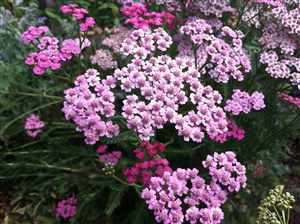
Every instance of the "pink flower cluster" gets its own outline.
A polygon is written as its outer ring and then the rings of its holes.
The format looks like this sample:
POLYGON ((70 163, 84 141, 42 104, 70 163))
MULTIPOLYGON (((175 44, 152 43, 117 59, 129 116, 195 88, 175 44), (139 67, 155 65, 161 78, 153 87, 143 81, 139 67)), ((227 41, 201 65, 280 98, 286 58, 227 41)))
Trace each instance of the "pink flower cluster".
MULTIPOLYGON (((155 3, 159 5, 163 5, 168 9, 166 10, 173 11, 179 11, 183 10, 181 2, 177 0, 155 0, 155 3)), ((191 0, 187 0, 189 1, 191 0)))
POLYGON ((77 4, 67 4, 65 5, 61 5, 60 9, 62 13, 70 15, 76 20, 81 22, 80 25, 80 30, 81 32, 85 32, 87 31, 95 25, 96 23, 94 19, 94 18, 86 16, 88 15, 88 10, 84 8, 79 7, 77 4))
POLYGON ((235 153, 230 151, 223 153, 214 153, 213 156, 209 155, 207 156, 206 160, 202 162, 203 166, 208 169, 213 182, 221 185, 226 188, 229 192, 236 192, 240 191, 240 189, 245 187, 247 178, 246 175, 246 168, 242 164, 237 161, 235 153))
POLYGON ((220 207, 227 199, 228 192, 239 191, 241 187, 245 187, 246 183, 245 167, 237 161, 233 152, 220 153, 216 153, 212 156, 208 156, 203 163, 204 167, 208 169, 211 176, 211 181, 208 185, 203 178, 199 176, 199 170, 195 169, 178 169, 172 172, 165 172, 162 177, 152 177, 149 186, 143 190, 141 196, 147 202, 148 209, 153 210, 156 221, 166 224, 177 224, 188 223, 195 224, 199 223, 206 224, 220 224, 224 217, 223 212, 220 207))
POLYGON ((238 115, 242 112, 245 113, 249 113, 252 109, 257 110, 257 111, 262 109, 265 108, 264 97, 263 93, 256 91, 250 95, 246 92, 238 89, 234 89, 232 94, 231 99, 227 100, 226 103, 225 108, 224 106, 225 111, 232 113, 234 115, 238 115))
POLYGON ((131 35, 132 30, 129 29, 123 26, 119 26, 111 29, 108 36, 103 39, 102 44, 109 47, 116 53, 120 53, 120 51, 123 41, 131 35))
POLYGON ((190 8, 191 11, 197 12, 201 11, 200 12, 207 16, 211 16, 211 15, 215 16, 219 18, 223 16, 224 13, 234 13, 234 9, 230 4, 230 0, 194 0, 196 1, 192 1, 190 8))
POLYGON ((33 138, 36 138, 42 131, 45 125, 43 121, 42 121, 38 115, 32 114, 26 118, 24 127, 26 131, 27 135, 33 138))
POLYGON ((248 25, 249 27, 254 26, 256 28, 260 28, 262 24, 261 25, 260 16, 262 12, 262 6, 261 4, 257 5, 258 4, 253 4, 249 6, 248 5, 248 9, 244 11, 243 15, 242 16, 241 21, 242 21, 248 25))
POLYGON ((244 77, 244 73, 248 73, 251 69, 251 64, 249 56, 245 52, 242 45, 242 39, 244 36, 241 31, 236 31, 227 26, 224 26, 220 29, 218 24, 212 24, 211 21, 197 18, 193 18, 180 28, 180 32, 190 38, 193 44, 197 45, 200 54, 197 55, 197 67, 202 68, 201 73, 207 73, 218 82, 227 83, 231 77, 239 81, 243 81, 244 77))
POLYGON ((277 7, 273 8, 271 15, 273 15, 276 20, 277 18, 278 23, 283 27, 284 27, 289 34, 295 34, 300 35, 300 15, 299 17, 300 10, 298 4, 296 4, 296 7, 290 7, 290 5, 288 4, 281 4, 277 7))
POLYGON ((288 35, 285 31, 281 29, 273 23, 269 23, 263 30, 263 34, 259 41, 263 45, 264 49, 269 49, 273 50, 278 49, 282 54, 292 56, 290 55, 294 55, 295 50, 299 47, 296 40, 288 35))
POLYGON ((69 220, 73 218, 76 214, 76 210, 77 200, 74 195, 66 199, 59 201, 57 205, 55 210, 56 214, 56 217, 65 220, 69 220))
POLYGON ((217 142, 222 143, 226 142, 228 139, 232 138, 236 139, 240 141, 245 137, 245 133, 244 129, 243 129, 236 124, 233 120, 228 120, 228 129, 225 133, 218 135, 211 139, 217 142))
POLYGON ((111 166, 116 166, 120 159, 122 155, 121 151, 117 151, 107 152, 107 145, 101 145, 97 148, 97 152, 99 155, 98 160, 106 164, 113 165, 111 166))
POLYGON ((115 80, 112 76, 108 76, 106 79, 100 80, 98 71, 94 69, 88 69, 84 74, 77 77, 75 81, 75 87, 65 90, 65 99, 64 106, 62 110, 65 114, 65 118, 68 120, 72 120, 77 126, 77 131, 83 132, 85 136, 85 140, 87 144, 94 144, 98 141, 100 137, 106 137, 111 138, 119 134, 119 129, 118 125, 114 124, 110 121, 105 121, 115 115, 115 107, 114 102, 115 98, 111 88, 115 86, 115 80))
POLYGON ((294 97, 287 94, 288 93, 281 92, 280 94, 279 92, 279 97, 280 99, 289 103, 296 106, 296 107, 300 108, 300 97, 294 97))
POLYGON ((154 29, 154 31, 151 30, 146 28, 147 29, 142 29, 134 30, 130 35, 128 38, 126 38, 122 44, 120 51, 123 55, 127 56, 131 55, 135 57, 136 58, 146 59, 148 55, 152 53, 156 50, 165 51, 170 47, 173 42, 172 39, 166 31, 165 32, 163 28, 158 28, 154 29))
POLYGON ((46 26, 40 26, 36 27, 34 26, 30 26, 26 31, 22 33, 21 37, 24 43, 29 44, 33 42, 35 40, 39 38, 45 34, 45 33, 49 32, 49 28, 46 26))
MULTIPOLYGON (((116 0, 118 3, 124 6, 129 5, 135 4, 137 1, 135 0, 116 0)), ((137 2, 141 3, 144 3, 144 0, 140 0, 137 2)))
POLYGON ((162 158, 158 155, 166 150, 165 146, 159 142, 152 143, 145 141, 140 144, 139 148, 134 150, 135 157, 140 161, 137 162, 131 167, 124 169, 123 174, 127 179, 130 184, 135 183, 141 183, 146 186, 150 183, 151 176, 162 176, 164 172, 170 172, 173 170, 169 166, 169 160, 162 158))
POLYGON ((263 35, 260 40, 261 44, 263 45, 264 49, 260 56, 260 62, 266 65, 266 71, 271 77, 275 78, 288 79, 292 84, 298 86, 300 89, 300 58, 293 56, 295 52, 299 47, 298 41, 292 36, 288 34, 285 30, 279 29, 278 25, 270 23, 264 30, 263 35))
POLYGON ((204 137, 204 130, 211 136, 215 136, 227 130, 227 123, 226 116, 222 108, 218 106, 222 100, 222 96, 210 86, 203 86, 199 80, 200 75, 197 70, 193 67, 188 60, 173 59, 168 56, 164 55, 165 56, 153 57, 146 61, 137 59, 120 70, 115 71, 114 76, 121 81, 121 89, 128 93, 127 97, 123 102, 122 115, 127 121, 128 128, 135 130, 143 141, 148 139, 155 134, 155 130, 163 128, 165 124, 169 122, 175 124, 178 134, 183 137, 186 142, 191 139, 196 142, 201 142, 204 137), (188 102, 192 104, 194 108, 184 115, 179 113, 179 106, 188 102), (137 95, 129 93, 138 91, 145 100, 141 100, 137 95), (184 89, 189 85, 189 95, 184 89))
POLYGON ((273 6, 280 6, 284 3, 283 2, 282 0, 256 0, 256 3, 265 4, 273 6))
POLYGON ((159 5, 163 5, 170 11, 185 11, 191 13, 189 14, 197 13, 201 12, 200 13, 206 15, 204 16, 209 16, 222 17, 224 13, 233 13, 235 9, 231 7, 230 2, 229 0, 187 0, 183 1, 179 0, 155 0, 155 3, 159 5))
POLYGON ((133 4, 125 6, 121 10, 124 16, 128 17, 130 18, 126 19, 125 23, 133 25, 136 28, 143 28, 153 26, 161 26, 164 24, 168 25, 169 29, 174 27, 174 22, 175 16, 168 12, 150 12, 144 4, 138 3, 133 3, 133 4))
POLYGON ((271 50, 272 51, 265 51, 261 54, 260 58, 260 62, 266 65, 266 72, 271 76, 274 78, 289 79, 290 82, 294 85, 298 86, 299 89, 300 87, 300 58, 294 57, 288 56, 290 57, 279 57, 279 56, 275 51, 271 50))
POLYGON ((92 64, 96 64, 104 70, 115 68, 117 67, 117 63, 113 58, 113 56, 111 52, 107 50, 102 49, 98 49, 95 54, 96 55, 91 56, 90 59, 92 64))

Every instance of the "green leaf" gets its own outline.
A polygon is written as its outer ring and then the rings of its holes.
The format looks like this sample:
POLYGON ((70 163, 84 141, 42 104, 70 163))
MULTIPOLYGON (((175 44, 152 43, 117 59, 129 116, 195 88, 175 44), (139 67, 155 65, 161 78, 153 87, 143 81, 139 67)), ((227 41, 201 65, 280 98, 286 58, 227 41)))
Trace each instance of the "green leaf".
POLYGON ((112 191, 110 194, 107 205, 105 210, 105 214, 109 216, 111 216, 114 211, 121 203, 122 198, 124 193, 126 189, 125 186, 122 190, 118 191, 112 191))
POLYGON ((62 19, 58 16, 58 15, 53 12, 51 11, 53 10, 47 9, 45 11, 46 15, 52 19, 59 21, 62 19))

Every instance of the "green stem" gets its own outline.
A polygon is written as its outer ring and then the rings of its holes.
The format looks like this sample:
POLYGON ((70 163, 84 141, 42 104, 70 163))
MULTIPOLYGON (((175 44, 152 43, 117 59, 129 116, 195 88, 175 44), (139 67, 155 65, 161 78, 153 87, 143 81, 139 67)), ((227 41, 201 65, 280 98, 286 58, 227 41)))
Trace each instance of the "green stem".
POLYGON ((46 98, 59 100, 63 99, 62 97, 58 96, 47 95, 46 93, 39 94, 37 93, 18 92, 12 92, 0 91, 1 94, 7 94, 18 95, 25 96, 40 97, 46 98))
POLYGON ((276 207, 274 205, 273 207, 275 212, 278 218, 281 223, 281 224, 285 224, 284 220, 283 219, 279 213, 276 207))
POLYGON ((120 178, 115 175, 112 176, 113 178, 114 179, 120 183, 127 186, 131 186, 137 189, 141 189, 142 187, 142 186, 135 184, 130 184, 120 178))
POLYGON ((287 220, 287 224, 289 224, 290 216, 290 209, 288 209, 287 220))
POLYGON ((16 147, 9 150, 13 150, 12 151, 14 150, 21 149, 37 144, 43 142, 43 140, 39 140, 31 142, 30 142, 16 147))
POLYGON ((289 224, 285 221, 287 221, 286 218, 286 216, 284 210, 282 210, 281 214, 282 212, 283 224, 289 224))
MULTIPOLYGON (((65 81, 70 84, 73 84, 73 81, 70 79, 66 77, 64 77, 57 75, 53 75, 52 73, 51 77, 52 77, 65 81)), ((65 70, 64 73, 66 74, 65 70)))
POLYGON ((248 4, 248 2, 249 2, 251 1, 247 1, 246 4, 245 3, 242 7, 241 13, 239 14, 237 22, 236 27, 239 27, 240 23, 242 19, 242 17, 247 10, 246 9, 246 8, 248 4))
POLYGON ((24 163, 26 164, 18 163, 4 163, 6 164, 1 164, 0 166, 11 167, 30 167, 42 169, 50 169, 62 171, 72 173, 82 173, 82 171, 66 167, 60 167, 48 164, 40 165, 41 164, 24 163))

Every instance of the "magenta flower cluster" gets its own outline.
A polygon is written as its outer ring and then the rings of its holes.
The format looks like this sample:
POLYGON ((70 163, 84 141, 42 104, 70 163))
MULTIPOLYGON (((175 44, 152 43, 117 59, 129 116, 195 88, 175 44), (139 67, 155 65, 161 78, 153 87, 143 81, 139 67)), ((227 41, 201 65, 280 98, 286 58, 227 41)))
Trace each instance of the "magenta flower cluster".
POLYGON ((94 144, 98 141, 100 137, 106 137, 111 138, 119 134, 119 126, 110 121, 105 121, 115 115, 115 107, 114 103, 115 99, 113 92, 111 91, 111 87, 114 87, 116 81, 114 77, 108 76, 106 79, 100 80, 98 71, 94 69, 88 69, 84 74, 77 77, 75 81, 75 87, 65 90, 65 99, 64 106, 62 110, 65 114, 65 118, 68 120, 72 120, 77 126, 77 131, 83 132, 85 136, 85 140, 87 144, 94 144))
POLYGON ((232 120, 228 120, 228 129, 225 133, 221 134, 218 135, 211 139, 213 140, 220 143, 223 143, 227 141, 232 138, 237 140, 240 141, 245 138, 245 130, 240 127, 232 120))
POLYGON ((150 185, 143 190, 141 196, 147 202, 148 209, 153 210, 156 221, 166 224, 177 224, 188 223, 195 224, 199 223, 204 224, 220 224, 224 217, 221 205, 225 203, 229 192, 237 192, 246 185, 245 167, 238 162, 233 152, 220 153, 216 153, 212 156, 208 156, 203 162, 203 166, 208 169, 211 179, 209 185, 199 174, 199 170, 195 169, 178 169, 172 172, 165 172, 162 177, 152 177, 150 181, 150 185))
POLYGON ((121 11, 124 16, 128 17, 125 22, 126 24, 130 24, 134 26, 136 28, 142 28, 154 26, 161 26, 165 24, 170 28, 174 28, 174 22, 175 16, 170 13, 165 11, 163 12, 150 12, 144 4, 138 3, 132 3, 134 4, 124 6, 121 11))
POLYGON ((33 26, 30 26, 26 31, 22 33, 21 37, 24 43, 29 44, 31 43, 42 36, 46 33, 49 32, 49 28, 46 26, 41 26, 37 27, 33 26))
POLYGON ((106 164, 108 164, 112 166, 116 166, 121 158, 122 156, 122 152, 120 151, 115 150, 111 152, 107 152, 107 145, 100 145, 96 150, 99 155, 98 160, 106 164))
POLYGON ((80 30, 81 32, 85 32, 87 31, 95 25, 96 23, 94 19, 94 18, 87 16, 89 11, 84 8, 79 7, 77 4, 67 4, 65 5, 61 5, 60 9, 62 13, 70 15, 76 20, 80 22, 80 30))
MULTIPOLYGON (((45 73, 47 69, 58 70, 61 66, 61 62, 62 58, 60 54, 59 45, 58 47, 59 42, 57 38, 48 36, 45 36, 41 37, 37 37, 39 38, 37 47, 38 47, 39 51, 29 53, 25 61, 26 65, 32 65, 33 67, 33 71, 35 75, 41 75, 45 73)), ((25 33, 27 32, 26 30, 25 33)))
POLYGON ((26 131, 27 135, 33 138, 36 138, 42 131, 45 125, 43 121, 41 120, 39 116, 35 114, 32 114, 26 118, 24 127, 26 131))
POLYGON ((227 100, 224 107, 225 111, 232 113, 234 115, 238 115, 242 112, 244 113, 248 113, 252 110, 257 110, 257 111, 262 109, 265 108, 264 97, 263 93, 257 91, 253 92, 250 96, 247 92, 236 89, 235 89, 232 94, 231 99, 227 100))
POLYGON ((76 199, 74 195, 70 197, 65 199, 58 202, 55 210, 56 214, 56 216, 58 219, 69 220, 73 218, 76 214, 77 199, 76 199))
MULTIPOLYGON (((29 53, 25 61, 26 64, 33 66, 33 73, 36 75, 42 75, 48 70, 57 70, 61 68, 62 62, 70 60, 75 56, 80 54, 83 49, 90 46, 90 42, 86 39, 80 43, 82 41, 78 39, 66 39, 61 42, 55 37, 48 35, 49 28, 45 26, 37 26, 39 27, 30 26, 26 31, 22 33, 22 39, 25 44, 32 44, 37 47, 38 51, 29 53)), ((78 8, 75 4, 61 6, 63 13, 71 13, 75 18, 79 20, 87 14, 87 10, 82 8, 78 8)), ((85 18, 89 21, 93 18, 90 17, 85 18)), ((91 26, 87 24, 88 28, 91 26)))
POLYGON ((282 92, 280 94, 279 92, 279 97, 280 99, 289 103, 299 108, 300 108, 300 97, 296 97, 286 94, 288 93, 282 92))
POLYGON ((169 160, 160 157, 160 153, 162 153, 167 149, 163 144, 159 142, 151 143, 147 141, 143 141, 140 145, 134 152, 135 156, 139 161, 135 163, 132 167, 124 168, 123 174, 126 178, 129 183, 141 183, 146 186, 150 183, 151 176, 162 176, 164 172, 171 172, 172 170, 169 165, 169 160))
MULTIPOLYGON (((56 37, 46 36, 37 36, 38 39, 34 39, 35 36, 33 34, 32 38, 27 37, 23 39, 26 43, 36 43, 36 47, 40 50, 38 51, 29 53, 25 61, 26 64, 33 66, 33 71, 35 75, 43 75, 47 69, 56 70, 60 69, 62 62, 70 60, 74 56, 79 54, 83 48, 89 46, 90 41, 86 42, 85 40, 85 45, 82 46, 82 49, 80 49, 80 45, 78 40, 74 39, 67 39, 62 41, 61 46, 59 46, 59 41, 56 37), (29 42, 28 40, 33 40, 29 42)), ((24 32, 25 34, 28 30, 24 32)), ((36 27, 37 29, 40 27, 36 27)), ((28 28, 31 29, 33 28, 28 28)))
POLYGON ((181 33, 189 37, 194 45, 200 50, 200 54, 198 54, 197 63, 198 61, 197 67, 202 68, 202 73, 207 73, 218 82, 227 83, 231 77, 239 81, 243 81, 245 73, 248 73, 251 69, 251 64, 249 56, 245 52, 242 45, 242 39, 244 36, 241 31, 236 31, 227 26, 222 26, 220 29, 219 24, 212 24, 212 21, 208 21, 203 19, 193 18, 180 28, 181 33), (216 34, 219 30, 219 34, 216 34))

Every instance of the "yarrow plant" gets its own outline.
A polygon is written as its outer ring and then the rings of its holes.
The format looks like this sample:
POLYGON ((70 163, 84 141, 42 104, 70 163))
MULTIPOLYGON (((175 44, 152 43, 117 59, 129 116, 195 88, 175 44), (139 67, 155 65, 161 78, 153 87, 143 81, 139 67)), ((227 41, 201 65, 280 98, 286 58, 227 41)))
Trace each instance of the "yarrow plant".
MULTIPOLYGON (((174 124, 178 134, 188 141, 202 142, 206 131, 212 139, 227 132, 227 121, 225 112, 220 105, 222 101, 222 95, 210 86, 203 85, 200 81, 201 73, 190 58, 178 57, 173 59, 167 55, 155 56, 156 51, 166 52, 173 42, 168 33, 161 28, 151 30, 146 28, 133 31, 121 46, 120 52, 126 56, 132 57, 131 62, 121 69, 116 69, 112 75, 100 81, 98 71, 90 69, 84 75, 79 77, 75 83, 76 87, 66 91, 66 102, 63 110, 67 119, 73 120, 78 126, 78 130, 85 133, 87 143, 94 144, 103 136, 112 137, 119 133, 119 128, 117 124, 109 123, 108 135, 103 129, 105 127, 103 117, 110 118, 116 114, 114 107, 115 98, 112 90, 120 83, 120 87, 127 95, 123 101, 121 115, 126 119, 128 128, 134 130, 142 140, 148 140, 155 135, 156 129, 161 129, 168 123, 174 124), (180 107, 187 104, 193 105, 193 109, 184 114, 179 113, 180 107), (187 85, 190 89, 189 94, 184 90, 187 85), (93 122, 89 121, 93 112, 93 122), (139 95, 130 93, 138 91, 139 95), (98 105, 102 102, 102 110, 98 105), (103 89, 107 90, 102 93, 103 89)), ((244 79, 242 73, 250 70, 251 66, 248 58, 241 47, 241 39, 233 39, 232 55, 227 53, 230 46, 220 38, 212 37, 203 34, 203 38, 207 38, 212 41, 207 47, 207 51, 211 53, 212 62, 218 64, 215 68, 209 71, 212 77, 216 77, 219 81, 228 82, 229 74, 240 81, 244 79), (241 66, 232 61, 233 57, 240 60, 241 66), (224 63, 224 71, 218 67, 220 63, 224 63), (243 72, 239 70, 242 66, 246 67, 243 72), (223 47, 219 43, 223 43, 223 47)), ((255 92, 250 96, 246 93, 243 103, 237 91, 233 99, 223 108, 237 116, 241 111, 248 113, 252 109, 259 110, 265 107, 263 93, 255 92)), ((212 26, 204 20, 194 20, 181 28, 181 32, 191 36, 192 41, 202 47, 205 41, 201 39, 202 32, 212 33, 212 26), (203 22, 207 26, 200 26, 203 22)), ((236 33, 228 27, 222 27, 221 37, 238 38, 240 34, 236 33)), ((208 68, 214 66, 209 61, 208 68)))
POLYGON ((85 32, 87 31, 94 26, 96 22, 95 22, 94 18, 88 16, 88 10, 87 10, 84 8, 79 7, 77 4, 69 4, 65 5, 61 5, 60 9, 62 13, 70 15, 76 20, 81 23, 78 25, 80 26, 80 30, 81 32, 85 32))
MULTIPOLYGON (((70 144, 72 149, 78 144, 89 144, 81 148, 93 149, 91 156, 85 151, 75 159, 64 151, 59 155, 67 160, 50 162, 34 158, 26 164, 26 171, 35 166, 34 161, 38 161, 37 166, 56 177, 63 173, 62 183, 80 193, 76 197, 86 197, 76 216, 77 199, 73 196, 59 201, 55 209, 56 217, 63 222, 89 223, 90 220, 81 219, 86 203, 104 192, 99 204, 109 222, 124 222, 112 216, 113 211, 126 200, 121 200, 124 194, 138 193, 145 202, 149 211, 153 212, 156 222, 167 224, 219 224, 226 220, 222 207, 232 193, 241 191, 246 185, 246 168, 237 160, 235 152, 229 151, 207 155, 205 150, 213 152, 216 146, 237 146, 237 152, 244 153, 243 159, 254 168, 252 177, 264 177, 268 175, 259 157, 272 154, 263 147, 287 128, 275 116, 282 104, 268 101, 278 99, 300 107, 299 98, 290 93, 291 86, 269 78, 285 79, 297 87, 300 82, 300 77, 298 8, 292 0, 286 1, 257 0, 245 1, 213 0, 155 0, 149 1, 119 0, 96 7, 102 11, 96 21, 112 16, 115 26, 97 27, 95 19, 90 16, 88 10, 76 4, 65 4, 60 6, 60 12, 76 23, 78 36, 63 38, 52 34, 47 26, 30 26, 22 35, 23 42, 37 49, 27 55, 25 63, 31 66, 34 74, 39 76, 56 71, 55 75, 46 79, 48 85, 55 83, 56 87, 52 89, 46 88, 43 93, 24 93, 28 97, 37 97, 41 100, 61 99, 32 109, 36 111, 63 102, 61 110, 66 120, 75 124, 76 133, 69 134, 70 129, 75 126, 63 122, 63 117, 57 122, 52 121, 59 113, 55 114, 47 125, 57 126, 45 133, 42 140, 49 138, 56 143, 56 130, 63 131, 68 128, 68 136, 61 137, 63 143, 70 144), (246 146, 252 135, 251 127, 262 127, 270 119, 255 121, 258 116, 272 112, 271 124, 255 138, 257 154, 249 156, 246 146), (199 166, 190 167, 203 157, 202 169, 208 172, 201 174, 199 166), (256 113, 246 122, 246 118, 249 113, 256 113), (272 91, 279 96, 271 98, 272 91), (269 131, 274 127, 278 132, 269 131), (258 112, 267 108, 265 113, 258 112)), ((25 121, 25 132, 33 138, 38 138, 46 124, 36 115, 32 114, 25 121)), ((0 138, 6 140, 1 134, 19 117, 0 130, 0 138)), ((135 222, 146 223, 142 215, 138 215, 135 222)), ((243 194, 241 200, 233 203, 245 203, 243 194)), ((253 194, 252 187, 244 193, 253 194)), ((16 88, 16 95, 24 94, 16 88)), ((59 191, 61 185, 51 187, 59 191)), ((96 216, 102 222, 101 214, 96 216)), ((146 210, 141 206, 140 213, 146 210)), ((60 140, 55 146, 60 147, 60 140)), ((95 2, 86 5, 94 6, 95 2)), ((25 143, 21 148, 28 147, 25 143)))
MULTIPOLYGON (((26 31, 22 33, 22 39, 25 44, 33 44, 39 51, 29 53, 25 61, 26 64, 33 66, 33 73, 36 75, 42 75, 48 70, 59 70, 61 67, 63 62, 71 60, 74 56, 78 56, 83 49, 90 46, 90 42, 86 38, 72 39, 66 39, 60 42, 56 37, 50 35, 50 31, 48 27, 44 26, 37 26, 39 27, 30 26, 26 31)), ((61 6, 61 11, 67 14, 71 13, 73 17, 79 20, 83 19, 86 14, 88 13, 86 9, 80 8, 74 4, 70 4, 61 6)), ((85 32, 96 24, 92 17, 87 17, 85 22, 80 24, 80 31, 85 32)))
POLYGON ((139 161, 137 162, 131 167, 124 169, 123 174, 127 179, 128 183, 137 183, 141 182, 143 185, 147 186, 149 183, 152 176, 162 176, 164 172, 173 170, 169 166, 169 160, 160 157, 159 153, 163 153, 166 149, 166 148, 162 143, 158 142, 153 143, 147 142, 142 142, 139 147, 139 148, 134 150, 134 155, 139 161))
POLYGON ((256 0, 256 3, 260 3, 269 5, 274 6, 281 6, 283 2, 282 0, 256 0))
POLYGON ((98 160, 104 163, 104 164, 108 164, 112 166, 116 166, 120 159, 122 155, 122 152, 117 150, 115 150, 111 152, 107 152, 107 145, 101 145, 97 148, 97 152, 99 155, 98 160))
POLYGON ((152 12, 148 11, 148 10, 144 4, 138 3, 133 3, 133 4, 125 6, 122 8, 122 12, 124 16, 129 17, 125 22, 125 23, 133 25, 136 28, 143 28, 153 26, 161 26, 165 24, 169 26, 169 28, 173 28, 174 26, 174 22, 175 16, 168 12, 152 12))
POLYGON ((227 141, 232 138, 237 140, 240 141, 245 138, 245 130, 238 126, 233 120, 229 120, 228 123, 228 130, 224 133, 214 137, 212 140, 217 141, 215 142, 223 143, 227 141))
POLYGON ((35 138, 42 133, 42 129, 44 128, 45 124, 40 118, 39 116, 35 114, 32 114, 26 118, 24 127, 26 131, 27 135, 33 138, 35 138))
POLYGON ((294 97, 284 92, 282 92, 278 94, 279 98, 283 101, 285 101, 299 108, 300 108, 300 97, 294 97))
POLYGON ((242 91, 238 89, 234 89, 232 94, 231 99, 227 100, 226 103, 225 108, 224 106, 225 111, 232 113, 234 115, 238 115, 242 112, 244 113, 248 113, 252 110, 260 110, 264 108, 265 106, 264 100, 264 96, 262 93, 258 92, 254 92, 250 95, 246 92, 242 91))
POLYGON ((267 197, 261 201, 261 203, 258 209, 259 210, 258 217, 256 221, 257 224, 268 224, 272 223, 277 224, 286 224, 290 223, 290 212, 292 208, 292 206, 295 202, 295 198, 292 194, 288 192, 284 192, 284 187, 283 185, 279 185, 274 188, 275 189, 270 190, 270 191, 267 197))
POLYGON ((151 177, 149 186, 143 190, 141 196, 146 202, 150 210, 153 210, 156 221, 166 224, 174 224, 189 223, 194 224, 198 223, 207 224, 219 224, 223 220, 224 215, 220 206, 225 203, 229 192, 237 192, 246 185, 245 167, 237 161, 234 153, 229 151, 221 154, 216 153, 212 156, 208 156, 203 162, 203 166, 208 169, 212 180, 207 184, 204 178, 199 175, 199 170, 195 169, 178 169, 172 172, 165 172, 162 177, 151 177))
POLYGON ((117 63, 113 58, 113 56, 111 52, 107 50, 99 49, 98 48, 95 55, 91 56, 91 62, 92 64, 96 64, 101 68, 104 70, 116 68, 117 67, 117 63))
MULTIPOLYGON (((196 46, 196 50, 195 61, 196 67, 201 69, 200 73, 207 73, 218 82, 227 83, 231 77, 239 81, 244 81, 244 75, 251 70, 251 65, 249 57, 245 52, 242 46, 242 39, 244 35, 241 31, 233 29, 227 26, 223 26, 212 21, 196 18, 192 18, 180 28, 180 32, 191 39, 192 44, 196 46), (214 34, 218 31, 219 35, 214 34)), ((183 48, 186 52, 186 47, 183 48)))
POLYGON ((62 200, 58 202, 55 210, 56 214, 56 217, 59 219, 65 220, 69 220, 73 218, 76 214, 77 200, 74 195, 70 197, 62 200))
POLYGON ((70 89, 65 90, 65 99, 63 111, 67 120, 72 120, 77 126, 77 130, 83 132, 86 138, 86 143, 90 144, 94 144, 98 141, 100 137, 106 137, 110 138, 119 134, 119 126, 110 121, 104 119, 113 117, 115 113, 115 107, 114 102, 115 98, 113 92, 111 91, 111 87, 115 86, 116 81, 113 76, 109 76, 104 80, 100 80, 98 71, 94 69, 89 69, 86 73, 77 77, 75 81, 75 87, 70 89), (94 91, 90 91, 92 87, 94 91))
POLYGON ((297 35, 300 35, 299 16, 299 9, 296 4, 291 1, 274 1, 268 4, 272 7, 271 11, 262 16, 260 20, 261 24, 265 25, 261 39, 260 37, 260 42, 263 46, 263 50, 260 57, 260 62, 266 66, 266 72, 274 78, 287 79, 294 85, 299 87, 300 79, 299 58, 296 51, 299 47, 299 44, 297 40, 297 35))

